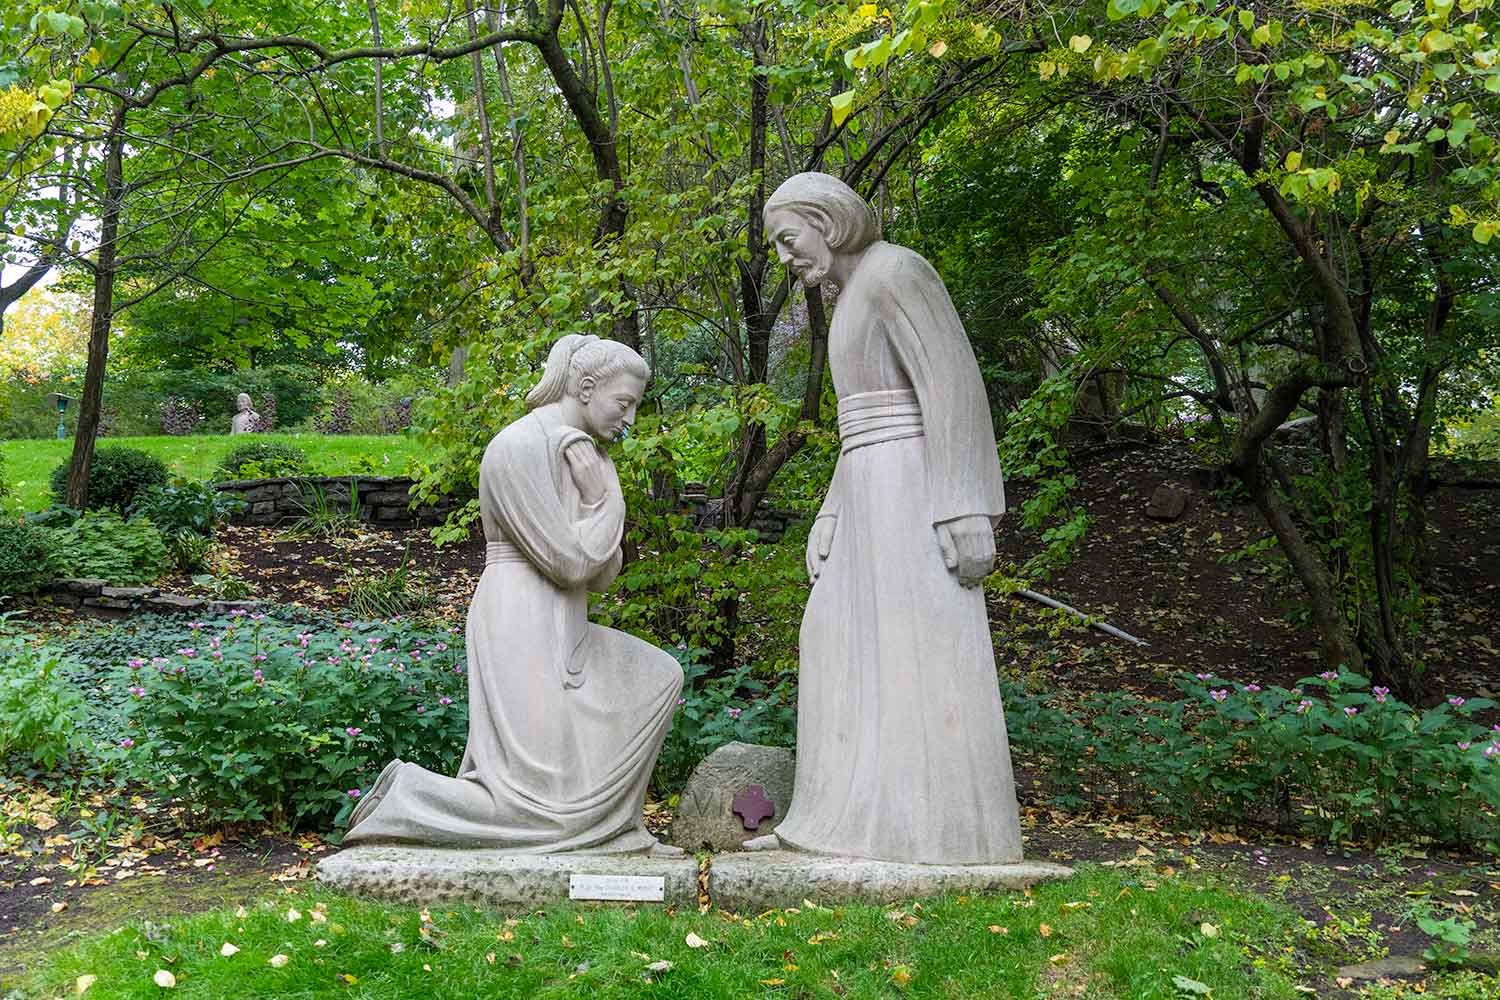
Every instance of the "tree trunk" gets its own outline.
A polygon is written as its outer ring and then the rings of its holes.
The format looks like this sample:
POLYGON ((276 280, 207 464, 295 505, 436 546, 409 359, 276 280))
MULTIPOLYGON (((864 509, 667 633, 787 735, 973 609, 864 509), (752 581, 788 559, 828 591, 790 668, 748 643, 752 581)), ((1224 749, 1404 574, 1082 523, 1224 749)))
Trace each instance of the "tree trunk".
POLYGON ((116 272, 117 238, 121 205, 124 191, 122 157, 124 114, 123 110, 116 113, 106 142, 104 189, 99 246, 94 267, 93 310, 91 320, 86 374, 67 481, 66 504, 82 510, 87 506, 90 468, 102 409, 102 396, 113 313, 113 291, 116 272))

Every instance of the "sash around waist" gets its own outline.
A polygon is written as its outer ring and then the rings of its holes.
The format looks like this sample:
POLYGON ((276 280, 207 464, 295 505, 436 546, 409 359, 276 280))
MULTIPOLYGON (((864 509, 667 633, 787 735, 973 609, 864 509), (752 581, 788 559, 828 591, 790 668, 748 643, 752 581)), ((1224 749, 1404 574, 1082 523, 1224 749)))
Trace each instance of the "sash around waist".
POLYGON ((910 389, 897 389, 854 394, 840 399, 838 406, 839 430, 842 452, 884 442, 919 436, 923 434, 922 415, 915 391, 910 389))
POLYGON ((521 549, 509 541, 491 541, 486 543, 485 560, 485 566, 497 564, 528 561, 521 549))

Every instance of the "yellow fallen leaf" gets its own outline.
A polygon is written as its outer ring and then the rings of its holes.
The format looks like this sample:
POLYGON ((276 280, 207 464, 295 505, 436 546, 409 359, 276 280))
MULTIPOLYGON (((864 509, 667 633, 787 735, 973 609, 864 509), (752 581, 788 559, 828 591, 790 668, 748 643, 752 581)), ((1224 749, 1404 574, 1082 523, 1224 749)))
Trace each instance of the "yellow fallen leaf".
POLYGON ((351 985, 355 984, 359 981, 357 976, 347 973, 343 973, 339 976, 346 984, 351 985))
POLYGON ((245 907, 242 905, 237 907, 234 915, 238 919, 243 919, 247 918, 249 914, 245 907))
POLYGON ((780 978, 771 978, 769 979, 765 979, 759 980, 760 984, 771 986, 785 985, 785 980, 780 978))
POLYGON ((81 995, 87 991, 97 980, 97 976, 92 974, 78 976, 75 982, 75 991, 77 995, 81 995))
POLYGON ((650 971, 659 973, 671 970, 674 966, 673 962, 666 960, 659 960, 648 965, 647 967, 650 971))
POLYGON ((892 968, 890 975, 890 980, 897 985, 904 986, 911 982, 912 976, 911 970, 906 965, 898 965, 892 968))
POLYGON ((1341 989, 1347 989, 1351 987, 1353 983, 1353 979, 1348 977, 1338 977, 1335 980, 1337 986, 1341 989))
POLYGON ((1042 922, 1039 927, 1039 933, 1044 938, 1050 938, 1054 932, 1050 925, 1042 922))
POLYGON ((1084 901, 1071 901, 1061 904, 1060 909, 1064 912, 1070 912, 1081 909, 1089 908, 1091 903, 1084 901))
POLYGON ((1052 964, 1057 965, 1065 963, 1070 959, 1070 955, 1066 953, 1058 953, 1053 955, 1049 956, 1048 961, 1052 964))
POLYGON ((58 902, 54 902, 51 906, 51 912, 58 913, 65 911, 68 907, 68 903, 64 901, 60 901, 58 902))
POLYGON ((286 922, 298 922, 302 917, 301 912, 294 908, 289 908, 285 915, 286 922))
POLYGON ((289 960, 288 956, 284 954, 277 954, 268 959, 268 964, 275 968, 281 968, 288 964, 289 960))
POLYGON ((496 953, 490 952, 485 955, 485 961, 490 965, 494 965, 496 961, 496 953))
POLYGON ((1207 922, 1203 922, 1200 926, 1199 930, 1204 937, 1211 938, 1216 938, 1219 934, 1219 928, 1211 923, 1207 922))
POLYGON ((945 41, 939 40, 933 43, 929 50, 929 54, 934 58, 941 58, 946 51, 948 47, 945 41))
POLYGON ((1008 935, 1008 928, 998 925, 992 925, 994 924, 988 926, 987 930, 993 934, 1008 935))
POLYGON ((314 923, 322 923, 327 921, 326 913, 317 909, 315 909, 309 913, 310 920, 314 923))
POLYGON ((226 940, 221 946, 219 952, 222 957, 230 957, 239 952, 239 948, 226 940))
POLYGON ((693 932, 689 932, 686 936, 685 941, 688 947, 696 949, 706 947, 710 942, 693 932))
POLYGON ((164 970, 157 970, 153 976, 153 982, 159 987, 163 989, 170 989, 176 987, 176 980, 174 975, 170 971, 164 970))

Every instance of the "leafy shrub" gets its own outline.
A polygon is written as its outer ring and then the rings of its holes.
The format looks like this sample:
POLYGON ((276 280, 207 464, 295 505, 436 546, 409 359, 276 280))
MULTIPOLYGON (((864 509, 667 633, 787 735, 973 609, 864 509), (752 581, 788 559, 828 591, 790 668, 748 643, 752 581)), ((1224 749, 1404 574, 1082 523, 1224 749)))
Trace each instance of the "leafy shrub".
POLYGON ((8 621, 0 616, 0 720, 0 759, 14 751, 27 755, 34 764, 49 770, 67 758, 73 746, 73 735, 86 711, 81 695, 58 674, 65 661, 52 648, 36 645, 32 636, 10 630, 8 621))
POLYGON ((183 399, 175 395, 166 397, 160 407, 161 427, 163 434, 178 436, 190 435, 196 431, 203 420, 201 408, 198 402, 183 399))
POLYGON ((1500 727, 1486 731, 1472 716, 1495 706, 1489 699, 1453 697, 1429 710, 1416 710, 1355 673, 1328 672, 1289 688, 1231 684, 1207 674, 1186 676, 1178 683, 1188 698, 1171 702, 1155 702, 1118 692, 1090 696, 1075 714, 1008 686, 1005 693, 1008 728, 1017 756, 1046 771, 1061 806, 1083 805, 1082 788, 1112 786, 1120 802, 1195 824, 1273 823, 1294 832, 1311 833, 1334 843, 1428 837, 1449 843, 1486 845, 1498 850, 1496 812, 1500 810, 1500 727))
POLYGON ((679 789, 686 782, 695 766, 717 748, 733 741, 792 747, 795 737, 795 689, 790 679, 784 678, 773 686, 754 678, 749 667, 744 667, 727 676, 710 677, 706 650, 681 647, 671 650, 684 670, 684 684, 677 714, 659 755, 652 782, 662 791, 679 789))
POLYGON ((129 692, 122 743, 131 751, 133 768, 160 785, 163 774, 175 782, 177 792, 206 819, 217 822, 269 822, 286 828, 343 824, 354 803, 349 791, 368 786, 394 756, 442 773, 455 772, 467 739, 463 642, 446 633, 414 631, 398 624, 297 627, 237 611, 224 619, 189 625, 177 634, 155 632, 157 649, 138 649, 124 666, 115 688, 129 692))
POLYGON ((179 480, 170 484, 151 488, 139 495, 129 509, 129 517, 147 517, 165 533, 184 531, 209 536, 246 505, 242 498, 218 490, 210 483, 179 480))
POLYGON ((351 480, 347 498, 335 494, 316 484, 302 482, 295 504, 300 510, 293 525, 284 532, 287 538, 330 540, 348 535, 358 528, 360 523, 358 489, 357 484, 351 480))
POLYGON ((7 517, 0 519, 0 598, 31 593, 51 578, 48 563, 48 536, 45 530, 24 520, 7 517))
POLYGON ((221 481, 255 478, 270 478, 299 475, 307 472, 309 468, 309 458, 305 451, 293 445, 270 441, 248 441, 232 448, 221 462, 214 475, 215 479, 221 481))
POLYGON ((177 571, 187 574, 196 574, 208 569, 215 546, 212 536, 205 536, 189 530, 178 530, 164 535, 164 539, 171 564, 177 571))
POLYGON ((125 521, 113 512, 85 512, 68 526, 46 529, 50 568, 55 576, 96 578, 123 585, 147 583, 162 575, 170 566, 170 557, 161 532, 146 517, 125 521))
MULTIPOLYGON (((138 494, 154 486, 168 484, 169 474, 166 465, 157 457, 139 449, 122 446, 110 446, 97 449, 90 464, 88 509, 105 509, 123 512, 128 508, 138 494)), ((64 462, 55 469, 51 478, 51 488, 55 502, 65 503, 69 462, 64 462)))

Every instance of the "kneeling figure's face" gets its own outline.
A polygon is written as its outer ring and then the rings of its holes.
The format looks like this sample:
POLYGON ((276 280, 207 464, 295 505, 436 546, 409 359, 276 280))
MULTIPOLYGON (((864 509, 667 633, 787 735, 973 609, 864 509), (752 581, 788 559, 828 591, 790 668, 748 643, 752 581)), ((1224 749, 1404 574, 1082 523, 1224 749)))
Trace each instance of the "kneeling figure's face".
POLYGON ((792 209, 776 208, 767 214, 767 235, 775 248, 779 261, 809 286, 820 285, 828 275, 832 262, 832 252, 822 232, 808 219, 792 209))
POLYGON ((645 381, 634 373, 623 372, 602 382, 586 386, 579 399, 583 404, 584 430, 598 440, 615 440, 623 437, 635 420, 637 408, 645 389, 645 381))

